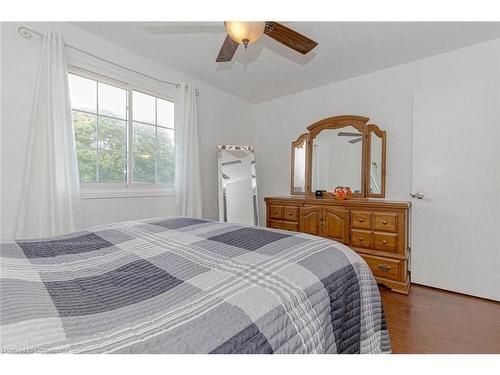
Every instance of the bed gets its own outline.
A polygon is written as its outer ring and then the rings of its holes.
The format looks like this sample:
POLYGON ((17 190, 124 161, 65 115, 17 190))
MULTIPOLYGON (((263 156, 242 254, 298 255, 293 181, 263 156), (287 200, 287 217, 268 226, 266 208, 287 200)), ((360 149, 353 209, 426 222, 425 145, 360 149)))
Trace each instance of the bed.
POLYGON ((105 225, 55 238, 3 243, 1 247, 1 348, 3 352, 23 353, 280 353, 390 353, 390 343, 379 292, 373 276, 365 262, 353 251, 337 242, 305 234, 182 217, 168 217, 105 225))

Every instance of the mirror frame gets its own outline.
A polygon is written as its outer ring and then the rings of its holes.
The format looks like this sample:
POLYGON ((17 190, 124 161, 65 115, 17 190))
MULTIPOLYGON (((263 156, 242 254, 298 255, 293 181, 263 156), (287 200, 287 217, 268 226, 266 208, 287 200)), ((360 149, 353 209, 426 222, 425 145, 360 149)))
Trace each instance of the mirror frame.
POLYGON ((292 195, 306 195, 310 188, 307 177, 308 154, 309 144, 309 133, 303 133, 296 140, 291 143, 291 175, 290 190, 292 195), (295 165, 295 148, 299 146, 305 142, 306 142, 305 167, 305 192, 295 192, 294 189, 295 165))
POLYGON ((365 177, 366 185, 366 196, 368 197, 381 198, 385 197, 386 180, 385 182, 386 172, 386 131, 382 130, 375 124, 367 124, 367 135, 366 166, 367 166, 365 171, 366 175, 365 177), (373 133, 381 139, 382 144, 381 153, 382 151, 381 160, 381 193, 371 193, 370 190, 371 156, 372 134, 373 133))
MULTIPOLYGON (((312 144, 316 136, 322 131, 328 129, 337 129, 349 126, 353 127, 359 131, 362 135, 362 148, 361 185, 361 193, 353 194, 353 198, 363 198, 372 197, 385 198, 386 156, 386 132, 382 130, 375 124, 368 124, 369 118, 356 115, 341 115, 331 117, 318 121, 307 127, 308 133, 301 134, 296 140, 292 142, 291 161, 291 182, 290 186, 292 195, 314 195, 312 188, 312 175, 313 155, 312 144), (369 190, 370 172, 369 168, 371 161, 370 148, 372 132, 382 138, 382 157, 381 194, 371 194, 369 190), (305 138, 307 141, 307 146, 305 171, 306 193, 296 193, 293 191, 295 154, 294 153, 294 147, 302 142, 305 138)), ((331 191, 325 197, 332 197, 331 191)))

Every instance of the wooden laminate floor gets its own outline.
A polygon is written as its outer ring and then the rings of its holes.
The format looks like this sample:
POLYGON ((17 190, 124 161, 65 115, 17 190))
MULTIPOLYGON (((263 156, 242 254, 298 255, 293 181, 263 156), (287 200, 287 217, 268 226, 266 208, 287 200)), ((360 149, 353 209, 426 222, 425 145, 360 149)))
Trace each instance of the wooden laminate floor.
POLYGON ((393 353, 434 353, 438 354, 467 353, 500 353, 500 303, 441 290, 412 284, 408 296, 395 293, 384 287, 380 287, 393 353))

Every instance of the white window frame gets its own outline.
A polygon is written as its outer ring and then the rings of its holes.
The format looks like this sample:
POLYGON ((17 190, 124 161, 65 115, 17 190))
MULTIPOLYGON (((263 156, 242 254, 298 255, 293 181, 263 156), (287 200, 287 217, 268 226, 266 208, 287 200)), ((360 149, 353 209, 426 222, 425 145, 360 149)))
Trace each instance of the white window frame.
MULTIPOLYGON (((126 90, 127 94, 126 119, 127 127, 127 182, 108 183, 98 182, 80 182, 80 198, 85 199, 114 198, 171 196, 175 195, 174 187, 167 184, 151 183, 133 182, 133 108, 132 101, 133 91, 139 92, 149 95, 174 103, 174 112, 177 106, 176 98, 155 92, 134 84, 118 80, 74 66, 69 66, 68 73, 76 75, 126 90)), ((146 124, 150 126, 159 126, 155 124, 146 124)), ((174 135, 176 131, 174 122, 174 135)), ((171 129, 171 128, 160 126, 166 128, 171 129)))

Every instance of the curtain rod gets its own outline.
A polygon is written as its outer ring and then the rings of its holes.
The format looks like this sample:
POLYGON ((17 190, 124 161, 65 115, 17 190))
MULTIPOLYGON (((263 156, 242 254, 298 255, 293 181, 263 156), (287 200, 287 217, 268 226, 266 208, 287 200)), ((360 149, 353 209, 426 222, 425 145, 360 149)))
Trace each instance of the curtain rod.
MULTIPOLYGON (((177 82, 173 82, 159 79, 149 75, 140 72, 121 65, 107 59, 103 58, 81 49, 65 43, 66 47, 88 55, 95 58, 120 68, 140 75, 147 78, 170 85, 174 85, 177 89, 180 88, 181 84, 177 82)), ((45 37, 43 34, 34 30, 24 26, 21 26, 17 29, 20 36, 26 39, 32 39, 33 34, 37 35, 41 38, 45 37)), ((199 92, 198 89, 195 89, 196 96, 199 96, 199 92)))

